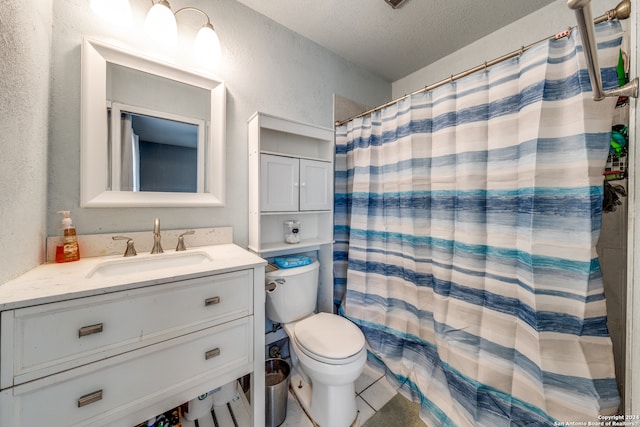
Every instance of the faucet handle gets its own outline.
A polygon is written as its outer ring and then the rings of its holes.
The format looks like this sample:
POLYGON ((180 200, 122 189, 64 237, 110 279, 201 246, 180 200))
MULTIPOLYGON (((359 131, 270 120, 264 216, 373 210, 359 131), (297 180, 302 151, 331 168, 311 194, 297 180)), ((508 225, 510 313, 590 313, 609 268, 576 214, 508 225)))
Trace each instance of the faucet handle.
POLYGON ((191 235, 195 233, 195 230, 189 230, 179 235, 177 244, 176 251, 185 251, 186 247, 184 243, 184 238, 183 236, 187 235, 191 235))
POLYGON ((127 246, 124 255, 124 257, 128 257, 137 255, 137 253, 134 246, 134 242, 132 238, 125 236, 114 236, 113 235, 112 240, 127 240, 127 246))

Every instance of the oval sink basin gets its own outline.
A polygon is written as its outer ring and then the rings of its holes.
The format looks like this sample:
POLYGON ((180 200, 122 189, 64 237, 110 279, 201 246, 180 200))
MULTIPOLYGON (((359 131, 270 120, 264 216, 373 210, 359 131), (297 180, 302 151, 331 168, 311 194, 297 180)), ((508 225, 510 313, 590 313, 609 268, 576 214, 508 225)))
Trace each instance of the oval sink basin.
POLYGON ((161 270, 171 269, 194 266, 212 262, 213 260, 208 253, 197 251, 190 251, 188 252, 181 252, 157 254, 148 254, 131 257, 103 261, 95 267, 87 274, 87 278, 106 278, 137 273, 154 272, 161 270))

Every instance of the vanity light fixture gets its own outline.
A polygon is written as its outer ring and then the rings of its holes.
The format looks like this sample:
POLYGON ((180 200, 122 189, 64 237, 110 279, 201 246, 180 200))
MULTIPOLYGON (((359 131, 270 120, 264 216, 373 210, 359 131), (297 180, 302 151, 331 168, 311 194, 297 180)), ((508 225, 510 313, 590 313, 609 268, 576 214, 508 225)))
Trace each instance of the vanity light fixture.
POLYGON ((208 15, 206 13, 199 9, 191 7, 185 7, 176 11, 175 15, 183 11, 192 10, 201 13, 206 17, 207 21, 200 29, 197 34, 194 44, 194 49, 197 56, 204 60, 207 64, 214 65, 219 61, 221 56, 221 51, 220 42, 218 37, 208 15))
POLYGON ((132 22, 132 15, 129 0, 90 0, 90 6, 94 13, 95 13, 110 23, 122 26, 131 26, 132 22))
POLYGON ((221 51, 219 39, 212 24, 208 15, 203 11, 197 8, 191 7, 186 7, 179 9, 174 13, 171 8, 170 3, 166 0, 160 0, 156 3, 152 0, 153 5, 148 14, 145 21, 145 29, 154 39, 173 45, 177 42, 177 31, 176 16, 181 12, 190 10, 201 13, 205 16, 207 21, 198 32, 194 44, 194 49, 197 56, 210 65, 217 63, 221 55, 221 51))
POLYGON ((177 25, 175 17, 171 9, 169 2, 165 0, 161 0, 154 4, 151 0, 153 5, 146 17, 144 25, 145 31, 156 40, 173 45, 177 42, 177 25))

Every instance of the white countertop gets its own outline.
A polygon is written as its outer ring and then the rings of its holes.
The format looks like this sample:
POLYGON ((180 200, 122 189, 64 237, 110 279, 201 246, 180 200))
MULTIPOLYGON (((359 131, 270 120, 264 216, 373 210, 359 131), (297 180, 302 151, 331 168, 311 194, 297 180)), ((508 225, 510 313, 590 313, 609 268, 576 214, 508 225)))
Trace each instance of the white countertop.
MULTIPOLYGON (((0 311, 119 291, 232 271, 239 268, 252 268, 257 266, 266 265, 266 261, 254 254, 234 244, 218 244, 189 248, 186 252, 204 252, 213 260, 194 265, 166 268, 144 272, 139 272, 108 277, 88 277, 97 266, 123 259, 122 255, 116 255, 84 258, 74 262, 43 264, 12 280, 0 285, 0 311)), ((156 260, 163 256, 174 257, 178 254, 173 250, 167 250, 162 254, 138 253, 135 261, 141 261, 148 257, 156 260)))

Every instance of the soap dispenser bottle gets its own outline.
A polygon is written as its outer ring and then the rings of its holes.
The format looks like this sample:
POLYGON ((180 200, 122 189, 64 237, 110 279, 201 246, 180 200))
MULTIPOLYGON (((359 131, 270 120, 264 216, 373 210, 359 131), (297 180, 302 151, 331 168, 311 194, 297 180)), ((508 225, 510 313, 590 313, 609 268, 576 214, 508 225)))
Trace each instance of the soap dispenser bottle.
POLYGON ((70 216, 70 211, 58 211, 57 213, 61 214, 65 217, 62 220, 62 228, 60 233, 59 240, 56 246, 56 262, 60 263, 67 262, 76 261, 80 259, 80 255, 79 246, 77 240, 76 230, 72 223, 70 216))

